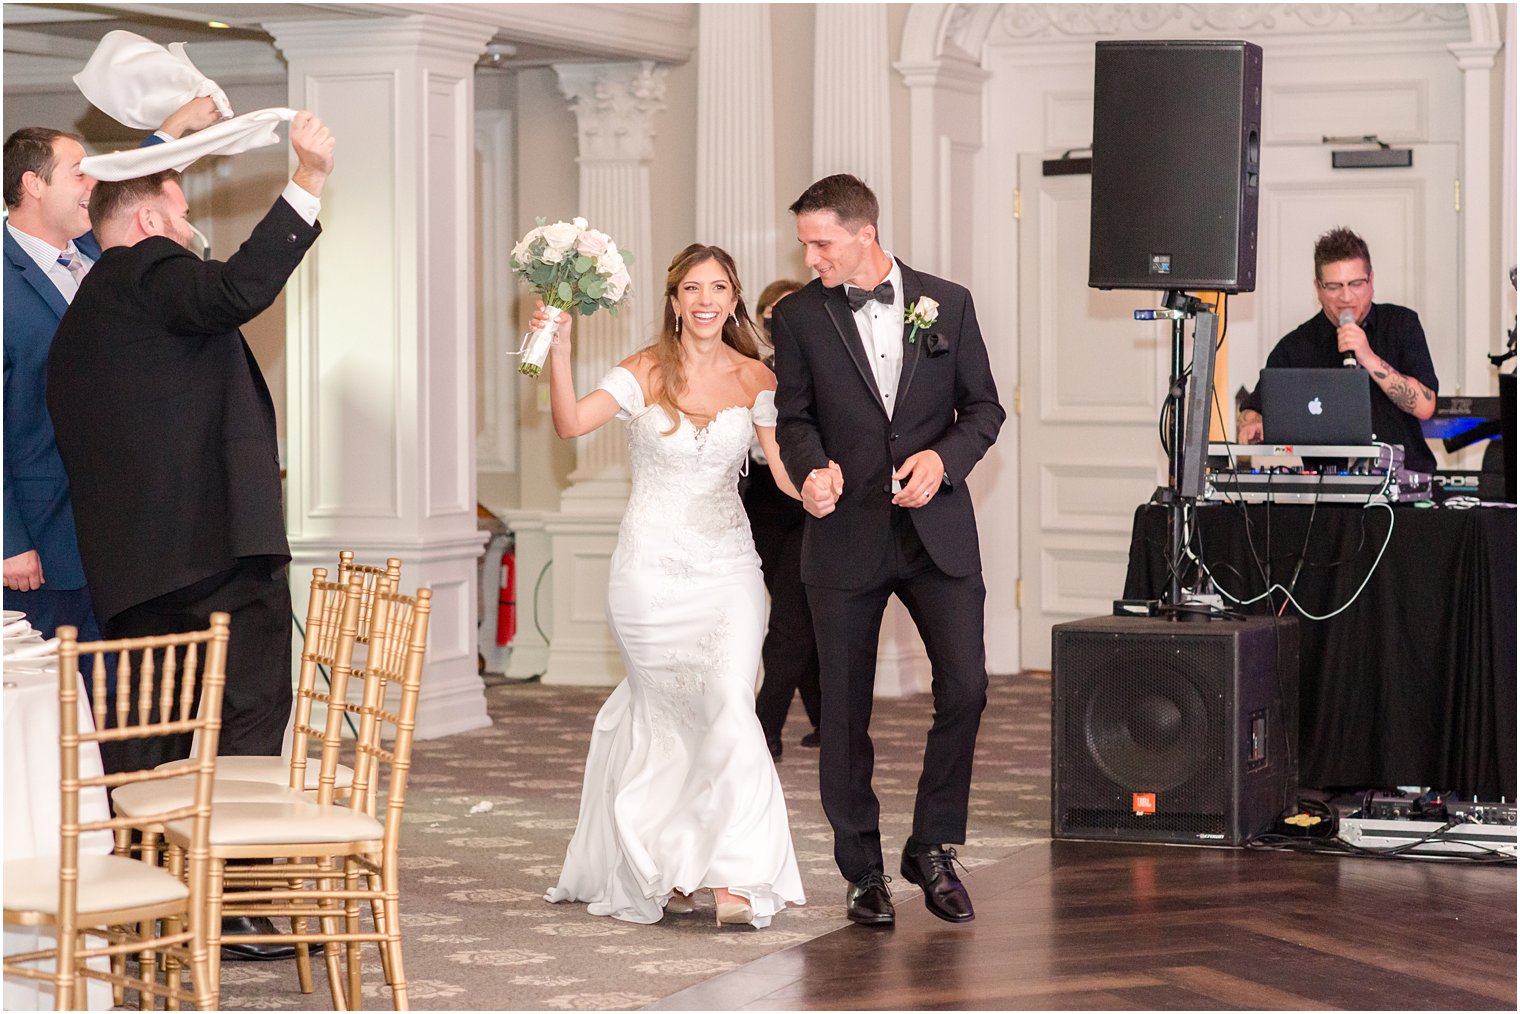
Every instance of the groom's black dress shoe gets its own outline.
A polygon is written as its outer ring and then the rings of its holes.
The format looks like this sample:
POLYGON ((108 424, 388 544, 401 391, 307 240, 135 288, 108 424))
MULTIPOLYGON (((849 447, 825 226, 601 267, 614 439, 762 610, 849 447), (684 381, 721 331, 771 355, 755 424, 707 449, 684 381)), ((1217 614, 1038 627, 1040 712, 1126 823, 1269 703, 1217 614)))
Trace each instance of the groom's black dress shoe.
POLYGON ((974 919, 974 911, 967 892, 953 870, 957 855, 954 849, 937 846, 919 846, 910 841, 902 854, 901 873, 905 879, 923 889, 926 908, 937 917, 952 922, 967 922, 974 919))
POLYGON ((892 927, 895 922, 895 911, 887 885, 888 880, 880 870, 870 870, 858 881, 851 884, 847 892, 847 918, 860 925, 892 927))
MULTIPOLYGON (((222 921, 222 951, 224 960, 259 961, 287 960, 296 957, 296 947, 295 943, 265 943, 237 942, 236 937, 243 935, 256 935, 273 934, 279 932, 269 918, 261 916, 226 917, 222 921)), ((309 952, 314 956, 321 953, 324 944, 318 942, 310 945, 309 952)))

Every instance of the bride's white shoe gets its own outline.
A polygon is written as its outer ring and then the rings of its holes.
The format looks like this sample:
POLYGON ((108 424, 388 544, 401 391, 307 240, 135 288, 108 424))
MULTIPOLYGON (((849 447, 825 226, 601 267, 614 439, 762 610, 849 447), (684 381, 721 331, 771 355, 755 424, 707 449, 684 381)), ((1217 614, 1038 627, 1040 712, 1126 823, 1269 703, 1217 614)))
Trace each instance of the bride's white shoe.
POLYGON ((672 892, 665 905, 665 913, 670 914, 688 914, 694 911, 695 905, 691 896, 677 890, 672 892))
POLYGON ((716 904, 716 917, 718 925, 747 925, 752 923, 755 917, 752 905, 742 897, 726 890, 722 890, 722 897, 715 889, 714 893, 716 904))

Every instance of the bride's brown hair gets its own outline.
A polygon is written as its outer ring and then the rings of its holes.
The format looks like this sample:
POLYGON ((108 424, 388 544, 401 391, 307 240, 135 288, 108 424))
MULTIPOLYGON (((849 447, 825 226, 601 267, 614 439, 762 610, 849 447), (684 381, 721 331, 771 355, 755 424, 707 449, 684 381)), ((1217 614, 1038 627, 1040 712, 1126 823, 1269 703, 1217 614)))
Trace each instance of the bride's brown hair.
POLYGON ((748 312, 734 261, 726 251, 719 247, 693 243, 677 254, 669 266, 666 283, 662 327, 650 349, 654 361, 650 376, 655 399, 666 411, 673 423, 668 433, 678 428, 681 413, 679 399, 687 389, 681 358, 681 336, 677 328, 677 316, 672 301, 680 284, 694 268, 709 261, 716 261, 723 270, 732 286, 736 300, 735 312, 723 322, 722 341, 749 359, 760 359, 757 329, 748 312))

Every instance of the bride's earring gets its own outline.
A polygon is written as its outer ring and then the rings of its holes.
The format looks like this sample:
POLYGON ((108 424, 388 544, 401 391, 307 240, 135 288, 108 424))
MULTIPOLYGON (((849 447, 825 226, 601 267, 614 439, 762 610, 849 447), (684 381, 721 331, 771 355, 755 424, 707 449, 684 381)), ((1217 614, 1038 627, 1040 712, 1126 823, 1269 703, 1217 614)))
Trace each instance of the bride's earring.
POLYGON ((675 322, 675 334, 678 339, 680 335, 682 327, 681 317, 678 315, 675 322))

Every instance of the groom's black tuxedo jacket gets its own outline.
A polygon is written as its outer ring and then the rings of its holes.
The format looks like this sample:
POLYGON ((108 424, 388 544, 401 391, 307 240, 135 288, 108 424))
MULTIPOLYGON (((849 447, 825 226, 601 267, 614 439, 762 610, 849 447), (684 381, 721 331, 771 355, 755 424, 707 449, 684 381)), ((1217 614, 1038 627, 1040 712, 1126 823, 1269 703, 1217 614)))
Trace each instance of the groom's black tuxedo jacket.
POLYGON ((1004 419, 971 297, 963 286, 913 270, 900 262, 906 308, 925 295, 939 302, 939 320, 909 344, 910 325, 904 327, 903 365, 892 417, 887 416, 865 348, 841 286, 826 289, 818 279, 779 302, 773 310, 772 335, 776 352, 778 438, 784 465, 799 490, 809 471, 835 460, 844 475, 844 490, 834 512, 821 519, 808 517, 801 564, 806 584, 843 589, 860 588, 876 574, 892 541, 890 476, 908 456, 928 448, 937 451, 946 469, 941 488, 926 506, 909 511, 918 535, 937 567, 954 578, 978 573, 981 565, 973 507, 964 479, 994 441, 1004 419))

